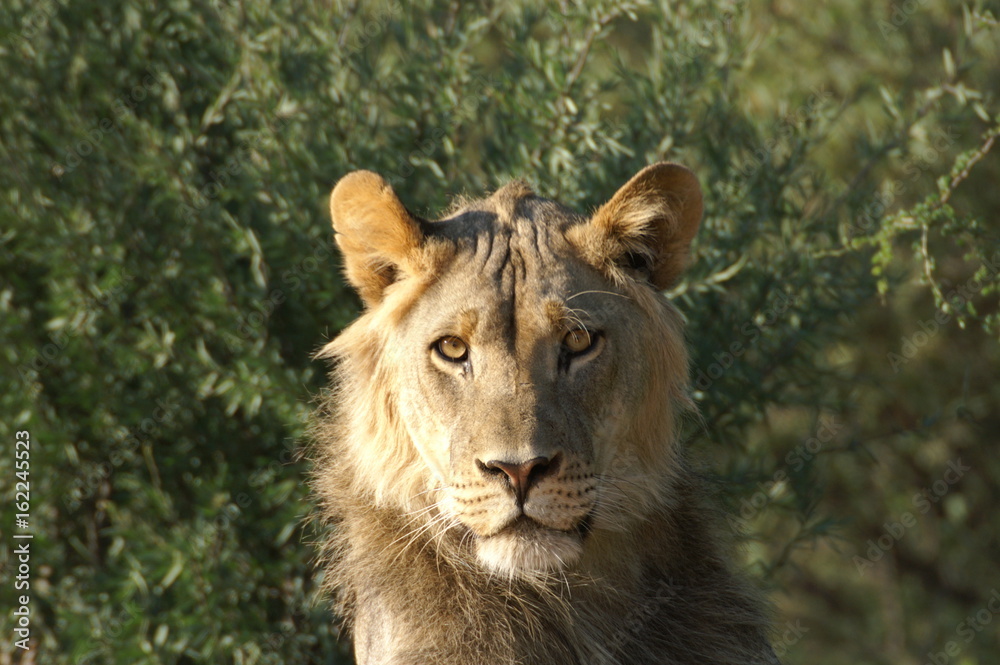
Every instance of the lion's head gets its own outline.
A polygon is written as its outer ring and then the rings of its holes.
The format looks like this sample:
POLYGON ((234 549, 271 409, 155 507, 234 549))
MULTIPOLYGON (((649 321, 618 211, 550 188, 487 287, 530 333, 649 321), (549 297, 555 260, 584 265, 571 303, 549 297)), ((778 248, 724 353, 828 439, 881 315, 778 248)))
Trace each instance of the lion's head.
POLYGON ((503 576, 530 577, 571 568, 601 548, 601 533, 626 532, 650 511, 669 502, 671 479, 677 471, 674 433, 676 412, 686 403, 687 364, 678 312, 659 293, 677 278, 702 215, 701 191, 691 171, 674 164, 657 164, 642 170, 591 216, 583 216, 535 195, 523 183, 510 183, 486 199, 462 203, 441 221, 427 222, 409 213, 383 178, 371 172, 354 172, 340 181, 331 195, 331 212, 348 279, 364 300, 367 311, 322 352, 338 359, 337 432, 342 457, 331 463, 350 466, 351 491, 376 505, 406 513, 420 531, 452 534, 476 565, 503 576))

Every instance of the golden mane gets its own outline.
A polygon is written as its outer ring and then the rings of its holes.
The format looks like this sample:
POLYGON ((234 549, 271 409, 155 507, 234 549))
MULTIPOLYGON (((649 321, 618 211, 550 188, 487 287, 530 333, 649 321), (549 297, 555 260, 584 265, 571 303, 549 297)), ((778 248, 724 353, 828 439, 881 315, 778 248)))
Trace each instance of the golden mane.
POLYGON ((331 196, 331 209, 348 276, 367 304, 365 312, 318 354, 334 360, 333 387, 324 395, 311 428, 312 481, 320 518, 329 528, 322 545, 325 585, 353 632, 358 663, 409 664, 543 663, 554 665, 615 665, 629 663, 777 663, 767 641, 767 621, 756 593, 728 568, 726 540, 677 442, 678 417, 691 408, 681 314, 658 293, 679 275, 701 213, 700 194, 691 173, 675 165, 656 165, 641 172, 589 220, 535 195, 521 183, 508 185, 487 199, 466 202, 438 223, 412 218, 381 178, 365 172, 344 178, 331 196), (559 338, 582 329, 586 343, 570 353, 559 338), (447 357, 436 350, 444 338, 459 350, 447 357))

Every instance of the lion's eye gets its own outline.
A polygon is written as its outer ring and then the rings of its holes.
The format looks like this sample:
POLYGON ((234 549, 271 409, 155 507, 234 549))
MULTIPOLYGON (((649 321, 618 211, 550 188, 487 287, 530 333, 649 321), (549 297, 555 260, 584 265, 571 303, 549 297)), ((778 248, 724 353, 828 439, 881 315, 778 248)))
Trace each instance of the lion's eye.
POLYGON ((577 328, 568 332, 563 339, 563 345, 571 354, 576 355, 580 354, 591 348, 593 341, 590 332, 583 328, 577 328))
POLYGON ((468 345, 461 339, 454 336, 448 336, 442 338, 435 343, 435 349, 440 356, 444 359, 451 362, 464 362, 468 356, 468 345))

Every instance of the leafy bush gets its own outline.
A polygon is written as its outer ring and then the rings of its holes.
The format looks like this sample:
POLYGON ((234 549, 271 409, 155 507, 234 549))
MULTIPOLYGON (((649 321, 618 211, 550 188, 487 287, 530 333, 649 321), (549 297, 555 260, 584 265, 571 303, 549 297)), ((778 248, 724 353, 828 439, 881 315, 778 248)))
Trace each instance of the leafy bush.
MULTIPOLYGON (((349 663, 326 606, 313 602, 312 533, 300 526, 310 507, 294 451, 326 369, 308 356, 355 315, 359 303, 341 284, 324 202, 334 180, 355 167, 379 170, 418 211, 434 214, 459 192, 481 193, 514 176, 582 211, 596 206, 642 165, 667 158, 695 168, 705 188, 707 212, 690 272, 671 295, 688 317, 695 391, 704 418, 686 434, 745 540, 745 563, 776 593, 778 649, 789 662, 914 663, 955 643, 965 663, 990 662, 997 636, 965 621, 987 606, 992 568, 984 552, 999 545, 991 492, 1000 471, 986 444, 1000 431, 997 339, 998 165, 989 152, 1000 128, 994 78, 1000 59, 996 22, 980 3, 957 9, 945 0, 890 4, 840 0, 809 10, 728 0, 560 4, 459 2, 284 4, 256 0, 30 3, 12 0, 0 12, 2 195, 0 322, 7 387, 0 395, 0 437, 32 433, 32 643, 45 663, 349 663)), ((14 522, 14 486, 5 481, 0 515, 5 534, 14 522)), ((10 614, 0 619, 0 642, 14 654, 10 614)), ((3 554, 4 598, 17 565, 3 554)), ((0 474, 14 478, 13 455, 4 454, 0 474)))

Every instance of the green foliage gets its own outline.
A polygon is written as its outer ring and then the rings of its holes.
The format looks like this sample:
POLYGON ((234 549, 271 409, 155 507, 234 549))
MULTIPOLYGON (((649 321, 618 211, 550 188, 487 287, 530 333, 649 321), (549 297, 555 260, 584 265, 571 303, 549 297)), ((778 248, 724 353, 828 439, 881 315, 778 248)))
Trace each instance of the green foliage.
MULTIPOLYGON (((1000 428, 998 279, 1000 171, 992 148, 1000 129, 996 84, 1000 33, 984 2, 958 8, 946 0, 893 4, 840 0, 810 9, 740 0, 564 3, 270 3, 263 1, 12 2, 0 9, 0 61, 6 78, 0 100, 0 354, 8 380, 0 396, 0 438, 32 432, 32 637, 42 663, 349 663, 326 606, 313 602, 312 532, 300 525, 310 508, 295 448, 326 369, 308 356, 354 316, 359 303, 341 284, 324 201, 335 179, 356 167, 381 171, 417 211, 434 215, 457 193, 480 193, 516 176, 572 207, 591 210, 645 163, 667 159, 694 167, 706 191, 706 214, 691 270, 671 295, 688 318, 695 396, 704 417, 685 433, 746 546, 744 563, 775 592, 780 624, 799 619, 809 632, 776 641, 787 662, 920 663, 955 640, 965 664, 987 663, 998 648, 995 630, 964 641, 959 622, 987 605, 994 569, 982 553, 1000 542, 991 493, 1000 469, 988 450, 1000 428), (936 494, 951 461, 971 468, 936 494)), ((13 455, 0 455, 2 533, 14 522, 13 455)), ((3 551, 0 598, 12 596, 15 561, 3 551)), ((14 623, 0 617, 0 643, 7 649, 14 623)))

